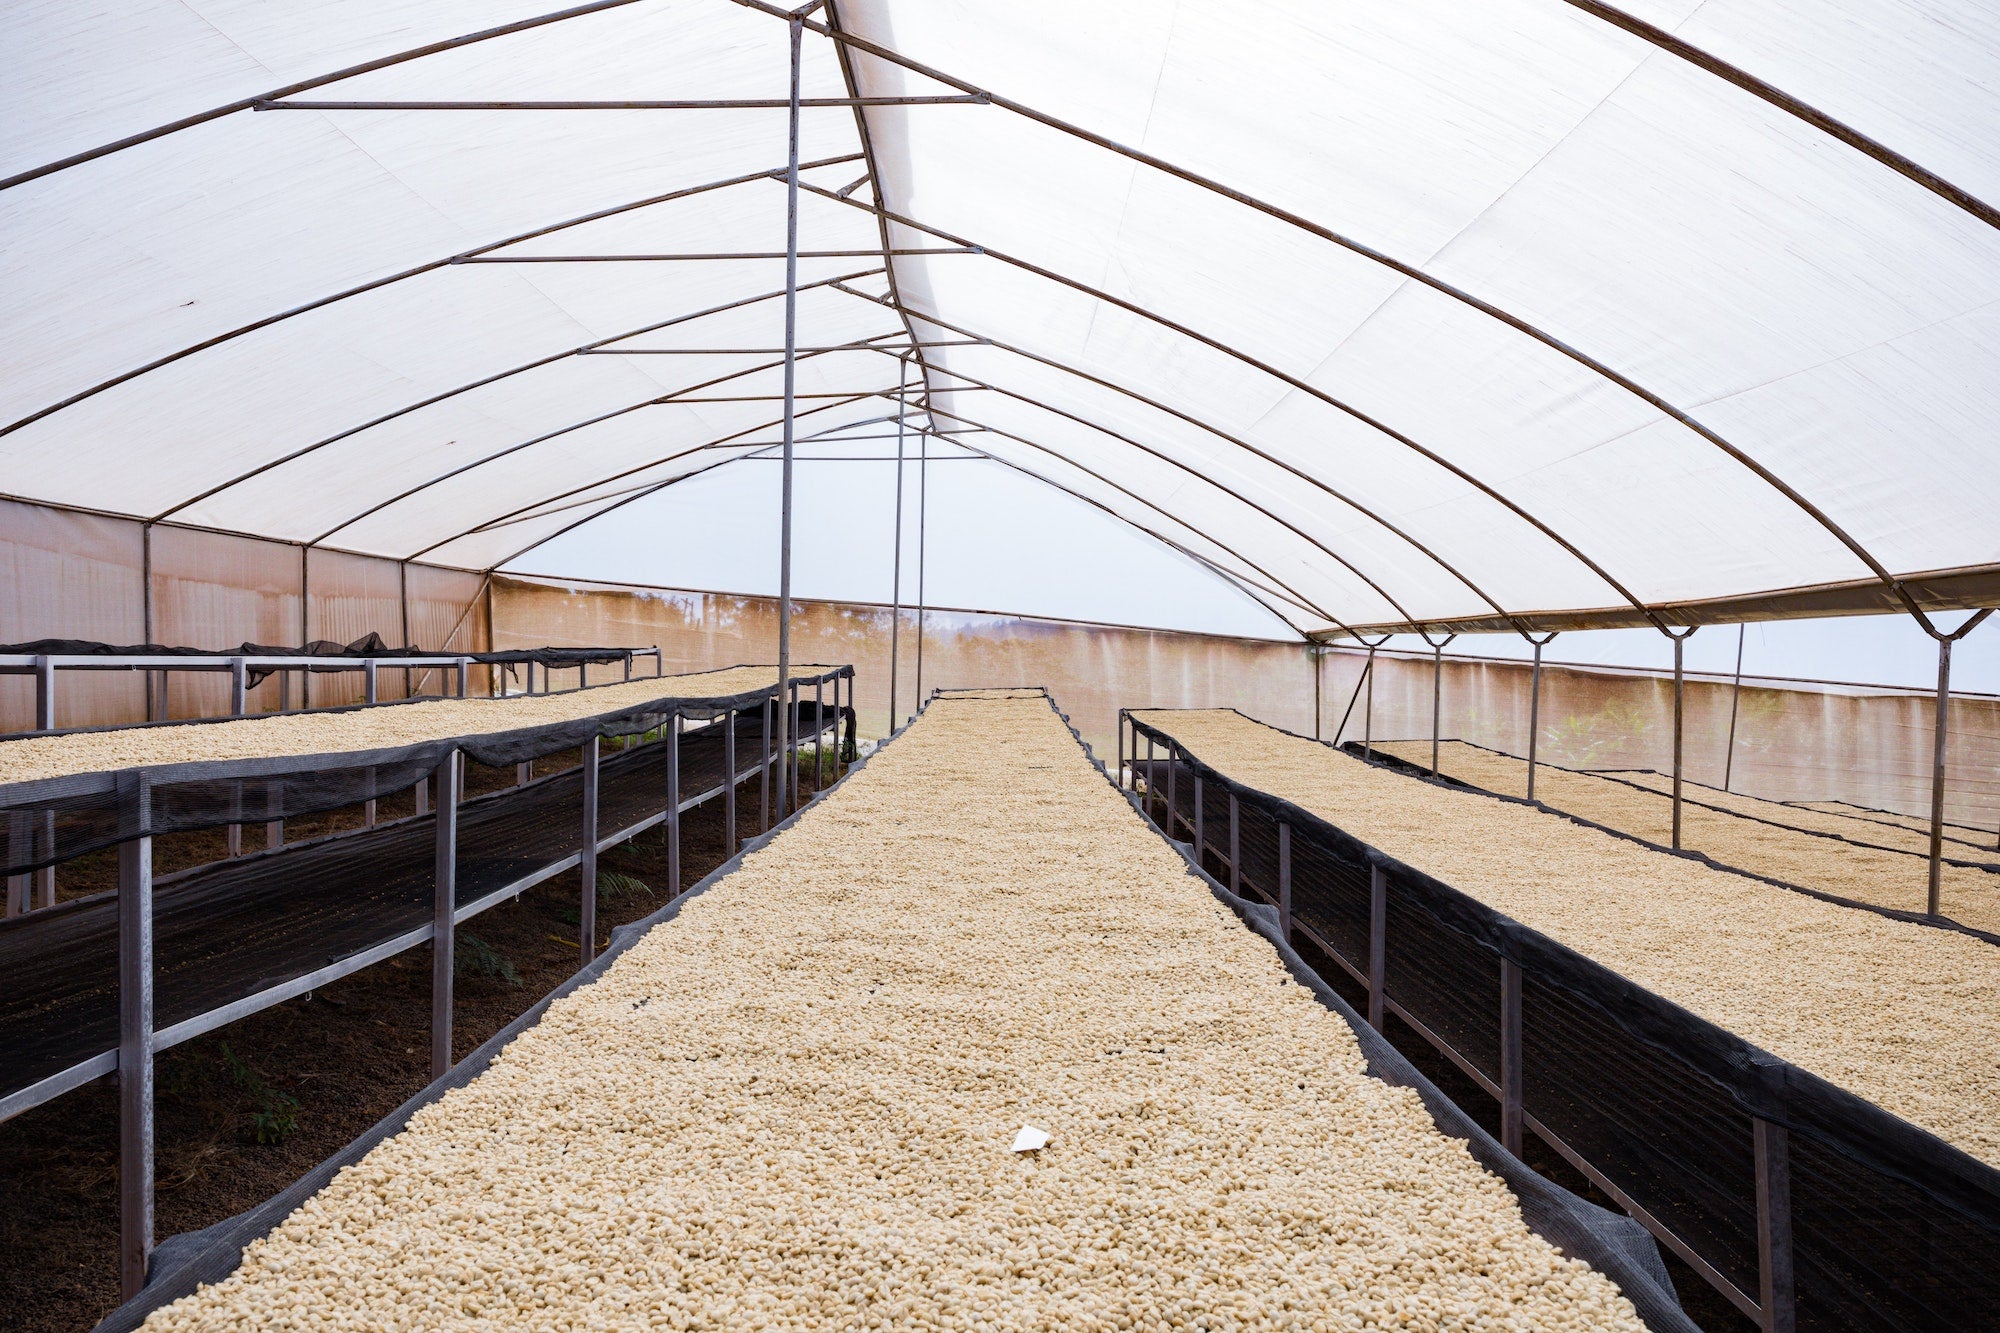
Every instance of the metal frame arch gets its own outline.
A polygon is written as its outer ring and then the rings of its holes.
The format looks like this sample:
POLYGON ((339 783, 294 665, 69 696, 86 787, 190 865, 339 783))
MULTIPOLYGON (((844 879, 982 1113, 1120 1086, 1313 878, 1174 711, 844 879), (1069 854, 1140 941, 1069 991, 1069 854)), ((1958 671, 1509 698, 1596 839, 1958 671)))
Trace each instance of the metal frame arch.
MULTIPOLYGON (((315 547, 341 530, 432 487, 550 440, 647 407, 674 405, 686 395, 737 379, 777 368, 782 362, 769 362, 615 409, 502 448, 492 453, 429 477, 393 496, 376 503, 303 543, 315 547)), ((811 350, 798 354, 800 360, 831 354, 827 351, 811 350)), ((896 336, 890 332, 879 337, 896 336)))
MULTIPOLYGON (((679 199, 785 175, 783 169, 742 174, 605 208, 436 259, 362 283, 211 336, 102 381, 0 427, 0 438, 137 378, 207 350, 305 314, 442 269, 458 266, 466 259, 596 221, 679 199)), ((801 169, 858 160, 860 154, 850 154, 801 164, 801 169)))
MULTIPOLYGON (((1087 427, 1169 464, 1211 488, 1220 491, 1255 513, 1280 526, 1353 574, 1408 620, 1414 619, 1408 609, 1391 593, 1345 557, 1295 525, 1226 485, 1151 448, 1107 429, 1080 422, 1087 427)), ((1062 452, 990 424, 936 405, 928 398, 924 410, 934 418, 941 417, 975 427, 987 433, 1047 452, 1065 463, 1110 484, 1106 479, 1062 452)), ((1145 501, 1162 512, 1172 512, 1162 505, 1152 501, 1145 501)), ((1176 515, 1176 520, 1191 530, 1199 530, 1176 515)), ((1128 494, 1134 494, 1121 485, 1117 488, 1128 494)), ((1069 415, 1046 408, 1060 417, 1069 415)), ((944 368, 941 372, 948 375, 956 373, 944 368)))
MULTIPOLYGON (((1218 566, 1214 561, 1106 505, 1016 463, 982 454, 986 459, 1029 476, 1070 497, 1099 510, 1202 566, 1276 617, 1304 641, 1310 642, 1310 633, 1251 589, 1241 575, 1218 566)), ((628 504, 664 489, 729 464, 744 461, 745 456, 738 456, 668 479, 648 485, 516 551, 487 568, 484 573, 491 574, 543 544, 628 504)), ((1296 603, 1265 588, 1266 594, 1332 621, 1309 603, 1296 603)), ((954 436, 942 436, 951 443, 971 449, 954 436)), ((911 425, 912 430, 923 432, 924 428, 911 425)), ((1229 551, 1228 547, 1215 543, 1220 550, 1229 551)), ((1214 541, 1203 534, 1203 540, 1214 541)))
MULTIPOLYGON (((1190 414, 1094 374, 922 312, 911 312, 913 317, 968 337, 979 338, 982 343, 1114 392, 1181 421, 1303 481, 1391 533, 1437 565, 1492 608, 1503 619, 1512 614, 1452 564, 1396 524, 1312 474, 1190 414)), ((1214 484, 1206 475, 1098 423, 1052 405, 941 365, 938 372, 1050 412, 1137 447, 1214 484)), ((864 300, 883 301, 837 282, 834 288, 864 300)), ((944 386, 938 392, 960 391, 954 386, 944 386)))
MULTIPOLYGON (((1568 552, 1651 623, 1661 623, 1657 614, 1610 573, 1560 533, 1472 473, 1377 418, 1239 349, 1132 302, 991 247, 978 246, 981 257, 1000 262, 1102 301, 1210 348, 1280 381, 1367 426, 1445 470, 1503 506, 1568 552)), ((842 199, 851 207, 880 212, 897 222, 956 244, 975 245, 961 237, 878 206, 842 199)))
MULTIPOLYGON (((1768 468, 1697 419, 1623 373, 1517 315, 1429 273, 1421 266, 1397 259, 1369 245, 1207 177, 972 84, 876 44, 807 19, 805 25, 834 40, 922 76, 968 93, 986 96, 992 105, 1169 175, 1278 220, 1396 272, 1521 333, 1610 382, 1702 437, 1777 491, 1834 537, 1917 615, 1922 614, 1899 582, 1872 554, 1823 511, 1768 468)), ((738 4, 767 14, 785 14, 764 0, 733 0, 738 4)), ((1652 620, 1658 618, 1594 565, 1594 570, 1652 620)))
MULTIPOLYGON (((161 522, 186 508, 320 450, 425 408, 511 377, 546 367, 591 349, 782 296, 783 288, 671 318, 561 351, 473 380, 388 412, 244 471, 166 509, 148 521, 161 522)), ((872 275, 879 269, 873 269, 799 285, 800 291, 872 275)))

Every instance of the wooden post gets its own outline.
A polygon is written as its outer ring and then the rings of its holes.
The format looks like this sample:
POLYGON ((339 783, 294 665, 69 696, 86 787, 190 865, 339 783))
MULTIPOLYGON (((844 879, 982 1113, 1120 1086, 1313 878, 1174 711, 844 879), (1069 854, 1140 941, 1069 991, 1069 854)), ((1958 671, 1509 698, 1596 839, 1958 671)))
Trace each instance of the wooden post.
POLYGON ((444 1077, 453 1064, 453 1016, 458 780, 463 762, 463 753, 453 748, 438 767, 434 852, 432 1044, 432 1079, 444 1077))
POLYGON ((155 1125, 153 1047, 154 1037, 153 879, 148 782, 143 772, 121 773, 118 782, 129 830, 139 834, 118 845, 119 992, 120 1034, 118 1069, 120 1116, 119 1192, 120 1200, 119 1274, 122 1296, 129 1300, 143 1288, 153 1246, 155 1125))
POLYGON ((1501 962, 1500 1068, 1502 1144, 1508 1152, 1518 1157, 1522 1151, 1524 1082, 1522 1064, 1522 980, 1519 964, 1503 956, 1501 962))
POLYGON ((581 882, 579 919, 580 931, 580 966, 588 966, 595 957, 597 886, 599 782, 601 741, 594 733, 582 748, 582 832, 579 868, 581 882))

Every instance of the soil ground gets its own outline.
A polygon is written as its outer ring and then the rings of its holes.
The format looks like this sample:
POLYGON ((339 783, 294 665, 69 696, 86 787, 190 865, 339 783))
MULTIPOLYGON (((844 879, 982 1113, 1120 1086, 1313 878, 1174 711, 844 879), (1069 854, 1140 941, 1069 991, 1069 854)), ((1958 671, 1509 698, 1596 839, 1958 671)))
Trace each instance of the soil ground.
MULTIPOLYGON (((206 1227, 265 1201, 350 1142, 429 1082, 430 954, 420 947, 162 1053, 157 1063, 156 1237, 164 1238, 206 1227)), ((89 1328, 118 1305, 117 1096, 115 1077, 105 1077, 0 1125, 0 1333, 60 1333, 89 1328)), ((579 879, 572 870, 461 926, 455 994, 454 1057, 461 1059, 569 977, 579 965, 579 879)), ((654 831, 601 855, 600 872, 630 877, 648 888, 600 884, 600 945, 613 927, 646 916, 668 902, 665 834, 654 831)), ((682 884, 691 886, 725 860, 723 804, 718 798, 690 811, 683 823, 682 884)), ((225 835, 217 830, 162 839, 155 851, 164 874, 222 855, 225 835)), ((57 879, 63 899, 108 889, 116 882, 114 852, 66 863, 57 879)), ((287 842, 361 825, 356 807, 286 824, 287 842)), ((511 785, 514 770, 467 766, 470 795, 511 785)), ((747 782, 737 808, 742 837, 757 833, 756 784, 747 782)), ((409 814, 413 797, 407 792, 380 802, 380 819, 409 814)), ((538 775, 574 765, 574 752, 537 760, 538 775)), ((263 827, 244 830, 245 850, 263 846, 263 827)), ((804 791, 814 791, 808 764, 804 791)))

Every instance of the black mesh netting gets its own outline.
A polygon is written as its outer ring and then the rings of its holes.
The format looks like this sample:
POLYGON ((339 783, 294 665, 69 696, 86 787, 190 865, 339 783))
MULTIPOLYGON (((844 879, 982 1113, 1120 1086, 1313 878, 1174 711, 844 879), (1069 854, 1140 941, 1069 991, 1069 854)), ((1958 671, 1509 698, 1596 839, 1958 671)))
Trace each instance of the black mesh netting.
MULTIPOLYGON (((197 762, 65 776, 0 785, 0 815, 5 815, 4 873, 13 876, 137 837, 283 819, 331 810, 401 791, 428 777, 454 748, 476 762, 499 767, 578 747, 592 736, 621 737, 656 731, 676 716, 699 721, 733 709, 761 708, 769 690, 704 698, 663 697, 641 705, 556 723, 343 754, 197 762)), ((850 667, 799 679, 807 687, 853 676, 850 667)), ((183 729, 226 724, 234 718, 155 724, 183 729)), ((431 701, 410 700, 353 707, 390 708, 431 701)), ((815 703, 808 697, 800 712, 810 727, 815 703)))
MULTIPOLYGON (((1290 825, 1294 928, 1312 932, 1346 967, 1366 976, 1369 940, 1368 869, 1379 865, 1388 876, 1385 995, 1459 1059, 1493 1081, 1499 1076, 1500 959, 1509 957, 1521 967, 1525 1113, 1742 1291, 1756 1297, 1760 1275, 1753 1122, 1758 1117, 1789 1130, 1793 1244, 1799 1328, 1934 1330, 1993 1327, 2000 1290, 2000 1172, 1826 1080, 1794 1067, 1421 872, 1365 845, 1307 810, 1230 780, 1181 748, 1165 730, 1128 718, 1138 737, 1153 739, 1161 759, 1134 765, 1139 775, 1164 784, 1172 752, 1176 791, 1199 773, 1207 788, 1237 796, 1245 891, 1276 900, 1276 825, 1290 825)), ((1148 803, 1157 823, 1165 803, 1148 803)))
MULTIPOLYGON (((433 917, 435 814, 426 814, 195 868, 160 880, 154 890, 155 1026, 161 1032, 426 930, 433 917)), ((0 923, 0 1073, 0 1099, 115 1049, 118 1038, 118 930, 116 893, 102 893, 0 923)), ((499 902, 567 867, 582 845, 582 774, 574 769, 462 802, 458 812, 455 904, 461 909, 499 902)), ((628 750, 606 749, 600 761, 598 828, 601 840, 665 818, 670 744, 657 739, 628 750)), ((679 796, 684 804, 722 792, 729 762, 727 711, 715 725, 685 732, 679 740, 679 796)), ((740 783, 773 751, 760 702, 737 713, 733 763, 740 783)), ((826 726, 853 728, 852 710, 826 709, 826 726)), ((810 702, 803 711, 804 733, 811 736, 815 717, 810 702)))

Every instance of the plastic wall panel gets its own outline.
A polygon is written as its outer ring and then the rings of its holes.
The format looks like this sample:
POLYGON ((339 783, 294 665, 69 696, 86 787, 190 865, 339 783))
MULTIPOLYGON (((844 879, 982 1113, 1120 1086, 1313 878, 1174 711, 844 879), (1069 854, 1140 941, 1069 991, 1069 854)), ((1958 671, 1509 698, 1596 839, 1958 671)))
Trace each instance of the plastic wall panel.
MULTIPOLYGON (((0 500, 0 641, 21 642, 47 637, 84 637, 111 642, 133 642, 143 636, 140 588, 143 556, 139 526, 131 521, 0 500)), ((143 710, 142 685, 136 677, 96 672, 88 678, 67 680, 58 694, 56 721, 61 726, 90 726, 126 719, 143 710)), ((27 676, 0 676, 0 731, 22 730, 33 725, 34 684, 27 676)))

